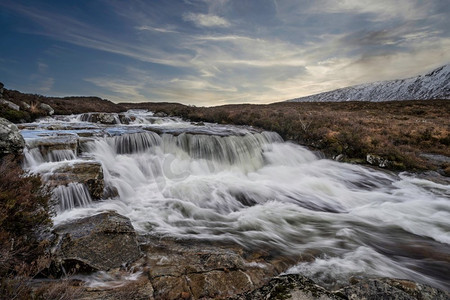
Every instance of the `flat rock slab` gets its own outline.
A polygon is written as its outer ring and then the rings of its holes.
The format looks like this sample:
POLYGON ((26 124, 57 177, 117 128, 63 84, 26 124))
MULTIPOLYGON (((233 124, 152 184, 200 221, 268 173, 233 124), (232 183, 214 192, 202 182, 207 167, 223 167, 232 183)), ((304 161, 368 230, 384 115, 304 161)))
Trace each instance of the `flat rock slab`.
POLYGON ((160 240, 153 240, 141 246, 146 257, 146 265, 148 269, 148 276, 153 286, 155 299, 224 299, 259 287, 267 282, 274 276, 279 274, 292 264, 292 260, 288 258, 278 258, 272 257, 266 253, 248 252, 239 246, 222 244, 208 243, 192 240, 188 241, 172 240, 167 238, 160 240))
POLYGON ((73 221, 55 228, 54 232, 58 235, 59 239, 54 254, 56 265, 81 265, 94 270, 107 270, 127 265, 137 260, 140 256, 140 251, 134 229, 129 219, 114 212, 106 212, 73 221))
POLYGON ((73 182, 85 184, 90 194, 93 199, 99 199, 103 197, 105 184, 104 183, 103 169, 99 162, 91 161, 87 161, 85 162, 78 162, 73 164, 65 165, 53 171, 51 174, 44 176, 47 184, 51 187, 55 187, 61 185, 66 185, 73 182))

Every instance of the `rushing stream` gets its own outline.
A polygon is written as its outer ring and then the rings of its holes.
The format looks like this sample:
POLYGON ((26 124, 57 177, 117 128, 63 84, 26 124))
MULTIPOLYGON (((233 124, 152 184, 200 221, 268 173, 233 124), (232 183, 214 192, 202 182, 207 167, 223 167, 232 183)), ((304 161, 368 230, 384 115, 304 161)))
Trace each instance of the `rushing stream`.
POLYGON ((46 176, 59 168, 85 162, 101 163, 106 188, 115 188, 119 194, 94 202, 83 183, 71 183, 58 186, 53 193, 59 201, 55 224, 107 210, 114 210, 130 219, 138 232, 150 235, 234 242, 249 248, 266 250, 288 255, 303 255, 306 261, 287 270, 292 273, 299 272, 323 283, 336 284, 352 275, 375 275, 409 279, 449 290, 450 250, 450 186, 417 178, 411 173, 394 174, 320 158, 303 147, 284 141, 275 133, 257 131, 251 128, 209 124, 192 124, 176 118, 158 117, 143 111, 131 111, 120 117, 115 115, 110 126, 93 122, 92 115, 58 116, 22 126, 22 133, 28 144, 25 168, 46 176))

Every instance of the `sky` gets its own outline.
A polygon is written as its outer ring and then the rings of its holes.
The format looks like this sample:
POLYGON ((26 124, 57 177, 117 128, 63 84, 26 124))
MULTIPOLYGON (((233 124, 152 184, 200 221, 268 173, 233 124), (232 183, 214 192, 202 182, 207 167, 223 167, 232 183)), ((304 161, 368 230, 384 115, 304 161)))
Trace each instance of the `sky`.
POLYGON ((447 0, 369 0, 163 0, 132 0, 126 1, 104 0, 46 0, 0 0, 0 80, 9 89, 51 96, 92 95, 118 102, 176 102, 199 106, 210 106, 239 103, 271 103, 318 93, 356 84, 416 76, 450 62, 450 6, 447 0))

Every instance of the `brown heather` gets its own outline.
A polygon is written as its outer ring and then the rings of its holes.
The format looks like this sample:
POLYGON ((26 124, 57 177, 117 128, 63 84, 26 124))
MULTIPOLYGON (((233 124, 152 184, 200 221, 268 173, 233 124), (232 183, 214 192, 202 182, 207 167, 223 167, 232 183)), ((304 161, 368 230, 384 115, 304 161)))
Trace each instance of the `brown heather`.
POLYGON ((16 157, 11 156, 0 158, 0 279, 0 299, 30 299, 31 295, 30 280, 48 264, 48 257, 45 252, 49 241, 43 238, 51 227, 51 220, 49 212, 49 195, 43 192, 41 188, 41 180, 35 176, 25 176, 16 157))

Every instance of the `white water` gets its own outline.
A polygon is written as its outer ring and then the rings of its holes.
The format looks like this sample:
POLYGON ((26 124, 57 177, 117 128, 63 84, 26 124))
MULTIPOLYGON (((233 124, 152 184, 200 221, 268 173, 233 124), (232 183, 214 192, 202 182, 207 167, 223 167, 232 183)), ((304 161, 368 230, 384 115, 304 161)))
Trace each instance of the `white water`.
MULTIPOLYGON (((229 241, 251 248, 264 249, 287 255, 313 255, 315 260, 294 266, 287 272, 301 272, 324 283, 335 284, 345 280, 350 275, 367 274, 405 278, 449 289, 448 272, 450 265, 450 187, 404 174, 396 175, 358 166, 318 158, 311 152, 295 144, 283 142, 276 133, 259 133, 243 128, 216 126, 208 124, 202 129, 176 119, 160 118, 157 123, 162 134, 141 130, 154 123, 144 121, 154 116, 134 111, 135 121, 129 125, 99 126, 93 129, 105 133, 103 137, 96 136, 84 146, 88 150, 75 160, 88 159, 101 162, 106 185, 117 187, 120 196, 95 203, 81 200, 82 196, 73 196, 72 204, 60 204, 62 209, 55 218, 55 224, 112 209, 130 218, 136 229, 142 234, 161 235, 183 238, 229 241), (234 131, 235 135, 224 136, 197 134, 208 132, 215 134, 219 131, 229 133, 234 131)), ((55 164, 68 163, 39 160, 37 153, 29 156, 27 167, 36 172, 51 171, 55 164)), ((65 126, 76 128, 68 130, 75 135, 81 127, 77 118, 68 118, 65 126)), ((23 134, 29 141, 37 139, 31 130, 24 130, 23 134)), ((64 193, 73 188, 69 186, 55 193, 64 193)), ((46 132, 51 135, 59 132, 46 132)))

